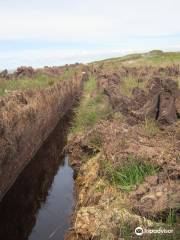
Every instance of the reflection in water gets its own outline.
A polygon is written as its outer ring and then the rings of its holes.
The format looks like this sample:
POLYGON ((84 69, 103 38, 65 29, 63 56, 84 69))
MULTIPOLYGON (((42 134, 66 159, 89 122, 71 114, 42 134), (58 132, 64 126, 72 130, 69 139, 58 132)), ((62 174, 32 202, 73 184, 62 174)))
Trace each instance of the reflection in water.
POLYGON ((48 239, 55 240, 61 240, 70 223, 70 215, 72 211, 73 203, 73 171, 68 165, 68 157, 62 154, 62 149, 66 142, 66 134, 68 126, 69 118, 65 117, 58 125, 30 163, 24 170, 18 178, 13 186, 6 195, 0 205, 0 240, 44 240, 48 239))

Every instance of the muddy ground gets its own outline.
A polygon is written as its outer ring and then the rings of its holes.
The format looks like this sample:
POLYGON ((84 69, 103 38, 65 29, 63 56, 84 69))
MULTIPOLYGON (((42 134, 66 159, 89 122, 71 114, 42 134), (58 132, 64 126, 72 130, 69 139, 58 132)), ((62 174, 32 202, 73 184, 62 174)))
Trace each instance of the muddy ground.
MULTIPOLYGON (((103 63, 97 63, 89 66, 89 73, 96 77, 97 85, 95 91, 91 92, 90 98, 94 99, 99 93, 103 94, 111 108, 108 116, 81 131, 69 134, 69 142, 66 149, 70 155, 71 163, 75 170, 77 204, 75 210, 72 227, 67 235, 67 239, 136 239, 137 237, 134 232, 135 228, 139 226, 149 229, 174 229, 172 234, 144 234, 141 239, 179 239, 180 217, 180 123, 180 91, 179 87, 180 69, 180 64, 171 64, 164 66, 127 66, 120 64, 111 68, 103 63), (134 179, 132 183, 122 183, 122 179, 127 180, 131 177, 140 165, 144 172, 141 180, 134 179)), ((139 177, 135 174, 134 178, 139 177)))

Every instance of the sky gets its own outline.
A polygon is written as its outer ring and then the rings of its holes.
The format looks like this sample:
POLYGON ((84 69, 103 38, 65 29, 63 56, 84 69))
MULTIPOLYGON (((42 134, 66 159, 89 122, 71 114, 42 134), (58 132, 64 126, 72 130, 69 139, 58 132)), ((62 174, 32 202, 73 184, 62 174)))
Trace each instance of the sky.
POLYGON ((0 0, 0 69, 8 68, 12 69, 22 65, 26 65, 36 67, 59 65, 78 62, 88 62, 105 58, 119 56, 135 52, 143 52, 155 49, 174 51, 180 51, 180 0, 0 0))

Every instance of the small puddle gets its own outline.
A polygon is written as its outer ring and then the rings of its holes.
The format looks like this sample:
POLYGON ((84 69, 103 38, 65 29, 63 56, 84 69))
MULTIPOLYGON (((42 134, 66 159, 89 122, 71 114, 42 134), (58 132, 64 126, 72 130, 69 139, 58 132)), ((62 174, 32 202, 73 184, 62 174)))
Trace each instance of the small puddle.
POLYGON ((17 179, 0 204, 0 239, 5 240, 63 240, 65 233, 69 227, 71 219, 70 219, 73 209, 74 201, 73 190, 74 184, 72 168, 68 165, 68 156, 62 153, 62 149, 66 143, 67 131, 70 121, 69 117, 65 117, 58 125, 40 149, 36 155, 26 167, 17 179))

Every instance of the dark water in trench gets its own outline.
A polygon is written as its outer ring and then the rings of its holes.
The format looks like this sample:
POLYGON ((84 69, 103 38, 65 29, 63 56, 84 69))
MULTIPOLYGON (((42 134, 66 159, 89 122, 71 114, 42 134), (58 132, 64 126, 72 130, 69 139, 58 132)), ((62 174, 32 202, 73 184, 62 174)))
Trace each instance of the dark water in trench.
POLYGON ((68 164, 68 156, 63 154, 62 150, 66 142, 67 131, 71 117, 69 115, 65 117, 59 123, 53 132, 48 138, 31 161, 23 171, 6 195, 0 204, 0 240, 59 240, 64 239, 64 235, 70 225, 70 216, 72 212, 74 203, 73 192, 73 187, 74 183, 73 178, 73 171, 68 164))

